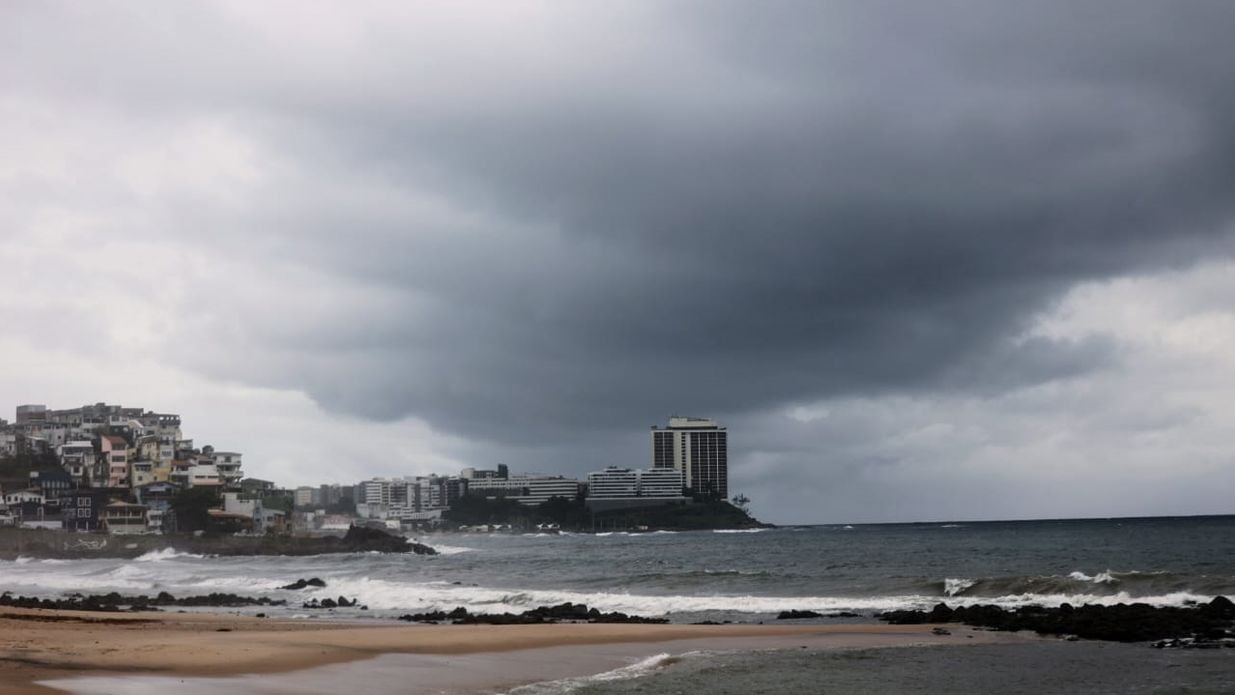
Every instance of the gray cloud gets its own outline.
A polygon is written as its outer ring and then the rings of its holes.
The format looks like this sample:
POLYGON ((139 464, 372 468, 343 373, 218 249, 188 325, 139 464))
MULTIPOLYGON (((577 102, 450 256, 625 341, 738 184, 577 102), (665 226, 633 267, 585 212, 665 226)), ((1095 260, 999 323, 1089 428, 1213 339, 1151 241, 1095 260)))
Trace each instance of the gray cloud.
MULTIPOLYGON (((144 218, 117 233, 223 260, 218 281, 189 285, 162 358, 222 379, 305 390, 327 409, 374 419, 421 418, 439 430, 476 438, 475 455, 546 463, 540 469, 584 470, 585 439, 643 451, 641 428, 673 411, 708 414, 766 429, 766 416, 796 404, 859 397, 990 397, 1118 367, 1122 354, 1109 338, 1035 336, 1035 322, 1078 283, 1186 267, 1203 258, 1230 257, 1235 194, 1231 49, 1223 34, 1235 12, 1225 3, 883 3, 588 4, 513 8, 505 18, 451 10, 289 11, 278 24, 243 7, 120 5, 91 9, 29 5, 6 8, 4 79, 19 101, 123 126, 125 143, 176 136, 178 126, 204 120, 252 147, 253 182, 222 174, 239 203, 185 184, 140 201, 124 185, 103 179, 90 194, 41 189, 46 204, 90 204, 144 218)), ((760 434, 734 432, 738 452, 753 453, 760 434)))

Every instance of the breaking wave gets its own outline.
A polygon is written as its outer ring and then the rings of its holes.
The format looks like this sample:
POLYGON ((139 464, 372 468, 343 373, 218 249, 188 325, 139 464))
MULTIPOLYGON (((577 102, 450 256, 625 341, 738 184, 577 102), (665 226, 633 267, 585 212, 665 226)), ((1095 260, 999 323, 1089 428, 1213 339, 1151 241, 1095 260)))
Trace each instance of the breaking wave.
POLYGON ((1151 603, 1162 601, 1169 603, 1179 596, 1188 595, 1207 597, 1232 593, 1235 589, 1235 577, 1208 575, 1184 575, 1167 572, 1114 571, 1109 569, 1092 575, 1077 570, 1065 575, 988 577, 984 578, 947 578, 940 582, 932 582, 927 585, 944 597, 960 597, 984 600, 1010 596, 1079 596, 1088 598, 1087 603, 1110 598, 1151 603))
POLYGON ((635 679, 650 675, 666 667, 690 657, 701 656, 704 652, 690 652, 685 654, 675 656, 668 653, 662 653, 645 658, 626 666, 589 676, 556 680, 522 686, 510 690, 504 695, 554 695, 562 693, 570 693, 592 684, 635 679))
POLYGON ((169 547, 158 550, 148 552, 133 559, 133 562, 157 562, 182 558, 201 559, 205 557, 204 555, 181 552, 169 547))
MULTIPOLYGON (((520 612, 534 607, 570 603, 582 603, 606 612, 613 611, 645 616, 672 616, 676 614, 719 613, 772 614, 790 610, 812 610, 820 612, 852 611, 871 612, 905 609, 926 609, 941 601, 938 594, 919 594, 855 597, 825 596, 692 595, 653 595, 604 591, 512 589, 453 585, 449 583, 405 584, 379 579, 336 579, 330 587, 309 595, 321 598, 343 595, 357 597, 363 603, 377 610, 425 612, 463 607, 473 612, 520 612)), ((1031 605, 1056 606, 1063 603, 1110 605, 1135 601, 1162 606, 1176 606, 1212 600, 1212 596, 1185 591, 1159 595, 1133 597, 1126 593, 1098 594, 1087 592, 1063 593, 1012 593, 994 596, 968 596, 962 591, 947 598, 950 606, 993 604, 1008 608, 1031 605)))
POLYGON ((440 555, 453 555, 470 552, 473 552, 477 549, 473 548, 460 546, 454 546, 438 544, 431 545, 440 555))

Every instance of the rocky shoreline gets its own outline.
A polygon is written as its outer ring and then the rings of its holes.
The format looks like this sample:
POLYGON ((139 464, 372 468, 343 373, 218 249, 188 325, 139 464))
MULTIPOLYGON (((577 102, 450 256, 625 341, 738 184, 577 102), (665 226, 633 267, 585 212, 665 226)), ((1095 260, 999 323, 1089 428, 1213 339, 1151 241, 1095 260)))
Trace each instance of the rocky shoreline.
POLYGON ((228 593, 219 593, 177 598, 166 592, 161 592, 153 597, 145 595, 127 596, 115 593, 87 595, 72 594, 60 599, 14 596, 9 592, 4 592, 0 597, 0 607, 9 607, 54 610, 67 610, 97 612, 146 611, 157 611, 167 607, 221 607, 282 606, 288 602, 264 597, 255 598, 228 593))
POLYGON ((590 608, 584 604, 563 603, 555 606, 543 606, 528 610, 518 614, 506 613, 497 614, 479 613, 470 613, 466 608, 460 607, 448 612, 442 611, 402 615, 397 620, 411 622, 434 623, 448 623, 456 625, 478 625, 547 624, 563 622, 595 623, 658 624, 667 624, 669 619, 634 616, 619 612, 604 613, 595 608, 590 608))
POLYGON ((148 553, 169 549, 179 552, 215 556, 247 556, 270 555, 301 556, 361 552, 410 553, 422 555, 436 555, 436 550, 427 545, 377 529, 353 526, 343 537, 234 536, 151 535, 147 536, 114 536, 51 530, 0 529, 0 559, 11 560, 21 557, 60 559, 135 558, 148 553))
POLYGON ((888 611, 877 616, 882 620, 897 625, 943 623, 957 623, 1001 631, 1031 630, 1040 634, 1082 639, 1127 642, 1159 641, 1158 646, 1180 646, 1223 645, 1235 647, 1235 603, 1221 595, 1204 604, 1181 607, 1159 607, 1141 603, 1073 606, 1066 603, 1054 608, 1031 605, 1009 610, 991 604, 952 608, 941 602, 929 611, 888 611))

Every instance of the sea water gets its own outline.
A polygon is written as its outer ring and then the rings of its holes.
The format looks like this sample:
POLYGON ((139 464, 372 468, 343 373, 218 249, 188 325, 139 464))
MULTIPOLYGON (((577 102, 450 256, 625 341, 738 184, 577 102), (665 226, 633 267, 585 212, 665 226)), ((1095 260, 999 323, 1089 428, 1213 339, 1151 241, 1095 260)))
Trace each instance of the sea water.
POLYGON ((439 549, 439 556, 351 554, 298 557, 204 557, 160 550, 135 559, 0 561, 0 590, 43 597, 80 593, 154 594, 164 590, 178 597, 222 591, 287 600, 286 608, 252 608, 276 616, 388 620, 401 614, 464 607, 473 612, 513 612, 570 601, 610 611, 669 618, 672 622, 773 620, 779 611, 853 612, 865 615, 884 610, 985 603, 1007 606, 1133 602, 1175 606, 1220 595, 1235 596, 1235 517, 1208 517, 792 527, 743 532, 722 531, 576 534, 429 534, 419 539, 439 549), (367 607, 321 611, 301 608, 304 601, 343 596, 367 607), (326 588, 290 591, 279 587, 310 576, 326 580, 326 588))
MULTIPOLYGON (((129 560, 51 560, 28 558, 0 562, 0 590, 39 596, 108 592, 189 595, 220 591, 287 600, 286 608, 248 608, 278 617, 389 621, 401 614, 464 607, 473 612, 515 612, 565 601, 679 622, 701 621, 772 622, 781 610, 860 613, 867 621, 875 611, 982 603, 1007 606, 1134 602, 1176 606, 1235 593, 1235 517, 1212 517, 819 526, 740 531, 506 535, 432 534, 419 538, 441 551, 437 556, 355 554, 306 557, 202 557, 164 550, 129 560), (302 602, 343 595, 369 609, 305 610, 302 602), (290 592, 279 587, 309 576, 326 580, 326 588, 290 592)), ((1235 692, 1235 648, 1214 652, 1158 651, 1143 645, 1048 641, 1011 644, 826 651, 695 651, 641 657, 602 673, 524 686, 517 695, 572 692, 580 695, 696 693, 839 693, 936 692, 978 693, 1235 692)), ((107 692, 163 692, 157 677, 104 678, 107 692)), ((241 691, 281 693, 299 689, 294 680, 273 676, 245 681, 241 691)), ((203 693, 236 692, 236 680, 191 679, 203 693)), ((414 657, 389 654, 385 667, 401 673, 414 657)), ((373 662, 362 666, 337 665, 342 678, 356 678, 355 667, 374 674, 373 662)), ((77 692, 98 692, 99 683, 79 681, 77 692)))

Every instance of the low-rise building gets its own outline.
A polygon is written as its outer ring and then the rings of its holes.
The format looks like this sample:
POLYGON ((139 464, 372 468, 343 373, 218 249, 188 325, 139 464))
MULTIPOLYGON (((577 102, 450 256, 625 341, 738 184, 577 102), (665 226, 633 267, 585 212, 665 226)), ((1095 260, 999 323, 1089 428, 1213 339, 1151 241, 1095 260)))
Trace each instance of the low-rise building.
POLYGON ((30 487, 41 492, 49 503, 56 501, 75 486, 70 474, 63 469, 51 468, 30 472, 30 487))
POLYGON ((684 475, 681 471, 670 468, 636 469, 609 467, 602 471, 589 474, 586 503, 591 510, 625 508, 674 503, 685 503, 688 499, 684 493, 684 475))
POLYGON ((155 532, 167 530, 171 528, 167 523, 170 517, 172 501, 180 488, 172 483, 164 481, 157 481, 134 487, 133 493, 137 503, 143 505, 147 508, 147 527, 149 531, 155 532))
POLYGON ((79 489, 61 497, 60 503, 63 526, 66 530, 77 531, 94 531, 100 528, 102 507, 106 504, 107 500, 106 494, 95 490, 85 489, 79 489))
POLYGON ((559 497, 569 500, 575 499, 582 488, 579 480, 556 476, 530 475, 515 475, 504 478, 481 478, 468 481, 467 492, 488 497, 503 497, 514 500, 525 506, 536 506, 554 497, 559 497))
POLYGON ((85 440, 77 440, 67 442, 59 447, 57 453, 62 466, 69 474, 77 487, 86 487, 90 485, 93 467, 96 456, 93 443, 85 440))
POLYGON ((230 490, 239 490, 243 474, 241 470, 242 464, 241 460, 242 454, 236 452, 212 451, 209 455, 218 472, 223 486, 230 490))
POLYGON ((116 500, 108 503, 101 510, 101 525, 110 534, 120 535, 145 533, 148 531, 147 518, 147 508, 143 505, 116 500))
POLYGON ((187 471, 187 487, 211 486, 216 487, 222 487, 224 482, 217 468, 212 464, 206 464, 198 463, 190 466, 187 471))

